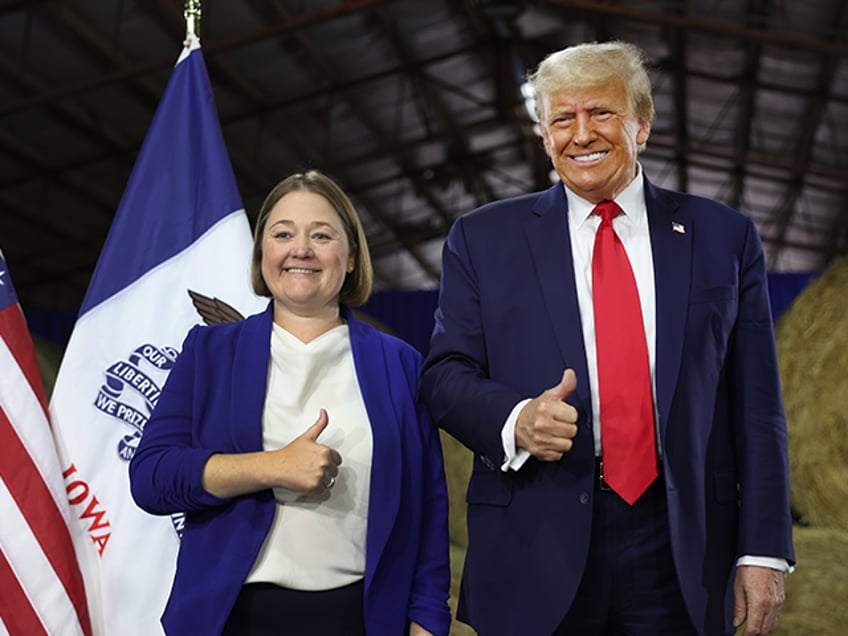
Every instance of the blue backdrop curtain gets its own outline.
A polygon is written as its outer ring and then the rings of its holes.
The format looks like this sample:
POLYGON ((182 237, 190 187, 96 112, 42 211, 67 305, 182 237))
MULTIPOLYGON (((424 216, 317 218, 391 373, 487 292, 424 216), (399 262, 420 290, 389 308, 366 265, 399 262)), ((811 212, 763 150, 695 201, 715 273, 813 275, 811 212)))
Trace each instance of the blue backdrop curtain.
MULTIPOLYGON (((426 355, 434 320, 434 313, 437 303, 437 290, 418 290, 414 291, 385 291, 375 292, 366 304, 360 310, 426 355)), ((75 311, 50 311, 28 310, 24 308, 31 332, 53 343, 64 350, 77 316, 75 311)), ((816 272, 798 273, 781 273, 769 273, 768 281, 773 315, 775 320, 790 306, 797 296, 810 281, 820 274, 816 272)))

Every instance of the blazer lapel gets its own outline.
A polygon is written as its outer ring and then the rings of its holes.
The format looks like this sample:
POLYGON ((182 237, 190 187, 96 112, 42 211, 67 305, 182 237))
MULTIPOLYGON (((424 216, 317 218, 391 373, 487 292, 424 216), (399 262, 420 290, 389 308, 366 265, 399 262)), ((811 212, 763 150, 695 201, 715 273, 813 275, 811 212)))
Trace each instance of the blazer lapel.
POLYGON ((577 377, 577 397, 587 416, 591 416, 591 400, 585 350, 577 296, 567 213, 567 202, 562 184, 558 183, 542 194, 532 209, 532 217, 526 225, 526 233, 534 266, 542 290, 543 302, 553 324, 558 345, 566 368, 573 368, 577 377))
POLYGON ((687 315, 692 262, 692 238, 696 230, 691 214, 684 209, 665 191, 654 186, 645 178, 645 193, 654 265, 656 300, 656 396, 662 436, 664 437, 666 419, 674 393, 683 351, 684 334, 687 315))
POLYGON ((366 326, 352 316, 350 311, 343 307, 344 314, 348 320, 354 365, 372 430, 373 441, 372 466, 370 485, 367 542, 366 549, 372 554, 366 561, 366 585, 370 585, 374 569, 379 561, 387 543, 395 521, 400 503, 400 485, 403 477, 401 464, 403 457, 399 426, 399 415, 395 413, 386 387, 394 380, 389 376, 381 340, 375 335, 371 334, 366 326))
POLYGON ((231 408, 230 417, 232 422, 243 422, 244 425, 230 427, 233 432, 235 450, 243 452, 262 451, 262 414, 264 407, 267 388, 272 317, 272 302, 264 313, 246 318, 241 325, 241 329, 236 341, 236 349, 232 361, 231 408))

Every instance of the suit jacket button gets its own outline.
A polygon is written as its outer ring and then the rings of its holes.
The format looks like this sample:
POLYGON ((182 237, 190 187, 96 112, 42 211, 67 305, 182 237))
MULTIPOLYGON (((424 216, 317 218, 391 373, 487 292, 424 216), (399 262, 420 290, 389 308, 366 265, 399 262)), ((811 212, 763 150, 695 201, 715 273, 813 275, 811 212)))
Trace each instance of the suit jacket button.
POLYGON ((591 500, 590 494, 584 491, 580 493, 579 498, 580 503, 586 505, 584 504, 588 504, 591 500))

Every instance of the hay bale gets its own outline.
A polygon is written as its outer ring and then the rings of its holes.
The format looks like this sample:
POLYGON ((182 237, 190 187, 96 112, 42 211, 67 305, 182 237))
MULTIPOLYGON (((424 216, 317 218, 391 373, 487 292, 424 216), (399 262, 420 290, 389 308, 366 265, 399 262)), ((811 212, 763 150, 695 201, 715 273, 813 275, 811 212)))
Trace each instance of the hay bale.
POLYGON ((795 532, 795 543, 798 569, 786 579, 786 600, 778 628, 773 632, 774 636, 841 636, 846 633, 848 622, 848 578, 843 570, 848 557, 848 532, 837 529, 796 527, 795 532))
POLYGON ((450 636, 475 636, 476 632, 469 626, 456 620, 456 614, 462 570, 466 551, 465 547, 451 543, 450 550, 451 576, 451 583, 449 604, 453 618, 450 630, 450 636))
POLYGON ((47 340, 36 335, 32 335, 36 359, 42 379, 46 396, 49 401, 53 388, 63 353, 60 348, 47 340))
MULTIPOLYGON (((451 563, 451 584, 449 605, 455 618, 462 572, 468 539, 466 520, 466 510, 465 495, 472 468, 472 453, 453 437, 441 429, 440 434, 444 458, 449 504, 450 559, 451 563)), ((450 636, 475 636, 474 630, 466 624, 458 622, 454 618, 450 632, 450 636)))
POLYGON ((809 284, 779 321, 775 330, 789 437, 792 506, 805 524, 848 530, 848 404, 848 314, 845 297, 848 292, 848 258, 832 267, 817 280, 809 284))
POLYGON ((440 434, 444 460, 449 502, 449 528, 451 543, 464 549, 468 543, 468 538, 466 522, 466 511, 465 494, 471 473, 473 456, 470 451, 452 436, 441 429, 440 434))

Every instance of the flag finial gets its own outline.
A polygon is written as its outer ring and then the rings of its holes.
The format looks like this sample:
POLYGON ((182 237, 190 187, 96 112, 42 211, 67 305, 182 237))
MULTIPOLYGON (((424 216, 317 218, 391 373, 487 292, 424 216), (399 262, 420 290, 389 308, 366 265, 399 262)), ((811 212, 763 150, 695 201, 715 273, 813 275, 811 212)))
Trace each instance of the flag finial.
POLYGON ((185 0, 184 17, 186 21, 186 47, 192 38, 199 40, 199 30, 201 15, 201 0, 185 0))

